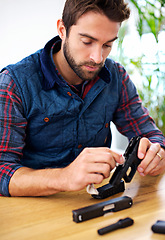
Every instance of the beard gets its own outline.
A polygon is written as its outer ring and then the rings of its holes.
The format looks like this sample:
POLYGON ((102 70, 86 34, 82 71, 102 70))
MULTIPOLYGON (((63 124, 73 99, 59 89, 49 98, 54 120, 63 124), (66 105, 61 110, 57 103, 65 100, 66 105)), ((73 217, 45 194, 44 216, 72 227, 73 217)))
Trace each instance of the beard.
POLYGON ((91 61, 89 62, 82 62, 78 64, 77 64, 75 60, 72 56, 69 49, 69 44, 67 40, 66 40, 64 44, 63 49, 64 56, 71 69, 75 72, 78 77, 84 81, 89 81, 95 79, 98 74, 101 70, 104 65, 104 63, 102 62, 98 64, 95 63, 91 61), (93 71, 83 70, 84 65, 85 66, 96 67, 98 68, 97 71, 93 71))

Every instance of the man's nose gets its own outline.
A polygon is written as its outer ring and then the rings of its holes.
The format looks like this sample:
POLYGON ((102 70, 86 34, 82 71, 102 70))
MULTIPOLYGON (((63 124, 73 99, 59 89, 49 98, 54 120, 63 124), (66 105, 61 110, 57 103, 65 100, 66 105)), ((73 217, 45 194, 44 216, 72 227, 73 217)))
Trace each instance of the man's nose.
POLYGON ((90 55, 90 59, 97 64, 100 64, 103 60, 103 53, 102 48, 98 47, 96 48, 94 48, 90 55))

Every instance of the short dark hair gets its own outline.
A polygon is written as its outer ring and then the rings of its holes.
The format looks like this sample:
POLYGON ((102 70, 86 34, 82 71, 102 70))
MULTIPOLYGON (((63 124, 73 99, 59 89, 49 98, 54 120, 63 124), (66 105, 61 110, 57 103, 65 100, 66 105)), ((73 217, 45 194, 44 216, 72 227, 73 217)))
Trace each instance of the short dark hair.
POLYGON ((66 0, 63 12, 62 17, 63 22, 66 29, 67 35, 71 26, 76 24, 77 20, 84 14, 90 11, 97 12, 98 12, 107 16, 111 21, 118 22, 122 22, 130 17, 130 10, 127 3, 124 2, 124 0, 66 0))

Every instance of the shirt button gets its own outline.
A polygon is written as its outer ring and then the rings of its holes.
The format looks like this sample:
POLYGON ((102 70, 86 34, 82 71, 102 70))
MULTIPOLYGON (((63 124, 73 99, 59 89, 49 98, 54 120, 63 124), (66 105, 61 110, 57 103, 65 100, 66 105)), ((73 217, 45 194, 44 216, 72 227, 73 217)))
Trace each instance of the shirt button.
POLYGON ((82 145, 80 143, 78 146, 78 149, 82 148, 82 145))
POLYGON ((49 118, 47 117, 45 117, 44 120, 45 122, 49 122, 49 118))
POLYGON ((108 128, 109 127, 109 123, 106 123, 105 126, 105 128, 108 128))
POLYGON ((71 96, 73 95, 69 92, 66 93, 70 96, 71 96))

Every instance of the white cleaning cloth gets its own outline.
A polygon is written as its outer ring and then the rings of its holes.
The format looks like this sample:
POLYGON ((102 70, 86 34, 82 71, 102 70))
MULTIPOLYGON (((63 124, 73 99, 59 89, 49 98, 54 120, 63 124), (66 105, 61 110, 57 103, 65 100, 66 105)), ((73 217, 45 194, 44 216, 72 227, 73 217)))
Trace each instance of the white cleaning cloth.
POLYGON ((92 195, 99 195, 99 193, 95 187, 94 188, 94 184, 89 184, 86 189, 88 191, 86 192, 92 195))

